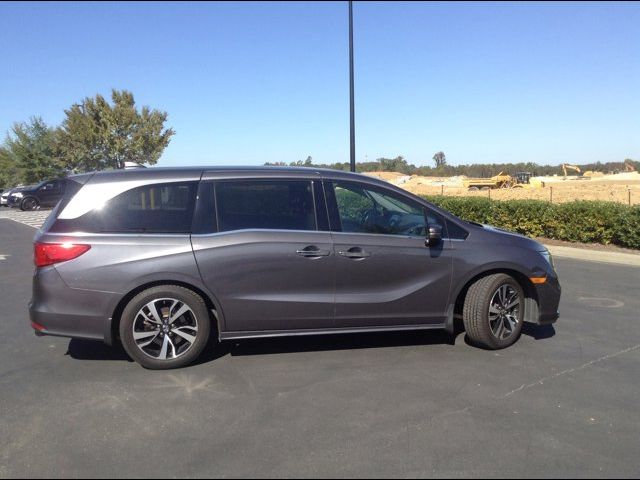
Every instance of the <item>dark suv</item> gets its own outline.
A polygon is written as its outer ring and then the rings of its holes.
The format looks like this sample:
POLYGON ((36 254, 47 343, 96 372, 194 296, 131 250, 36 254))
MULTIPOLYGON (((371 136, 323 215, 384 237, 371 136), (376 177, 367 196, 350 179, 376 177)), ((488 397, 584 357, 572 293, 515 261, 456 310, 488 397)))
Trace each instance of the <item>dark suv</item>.
POLYGON ((24 211, 36 210, 42 207, 47 208, 53 207, 60 201, 64 194, 66 185, 66 179, 55 179, 48 180, 34 186, 23 187, 15 190, 9 195, 8 202, 9 206, 19 208, 24 211))
POLYGON ((498 349, 512 345, 519 337, 524 321, 547 323, 556 321, 561 289, 548 250, 535 240, 483 225, 467 223, 421 199, 387 183, 365 176, 328 170, 265 167, 261 168, 210 168, 150 169, 97 173, 69 177, 65 194, 35 238, 35 273, 30 315, 35 333, 120 342, 131 357, 147 368, 174 368, 191 363, 201 354, 212 334, 219 340, 248 338, 374 331, 445 329, 453 333, 455 317, 462 318, 470 340, 483 348, 498 349))

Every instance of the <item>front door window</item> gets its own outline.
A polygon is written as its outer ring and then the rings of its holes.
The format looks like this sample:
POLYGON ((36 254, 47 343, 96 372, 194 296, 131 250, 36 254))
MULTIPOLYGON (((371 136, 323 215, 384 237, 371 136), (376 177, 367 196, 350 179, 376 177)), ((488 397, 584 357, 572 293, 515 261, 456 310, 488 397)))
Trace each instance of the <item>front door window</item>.
POLYGON ((387 194, 352 183, 333 182, 333 185, 342 232, 413 236, 425 237, 426 233, 426 220, 423 207, 417 203, 408 201, 392 194, 387 194))

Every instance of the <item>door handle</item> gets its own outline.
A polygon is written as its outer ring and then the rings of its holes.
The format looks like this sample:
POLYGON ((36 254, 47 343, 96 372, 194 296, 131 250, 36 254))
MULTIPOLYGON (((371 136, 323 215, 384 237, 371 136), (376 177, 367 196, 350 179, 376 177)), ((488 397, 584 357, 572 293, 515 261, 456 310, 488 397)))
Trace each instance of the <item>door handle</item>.
POLYGON ((296 253, 304 257, 322 257, 330 255, 330 250, 325 250, 319 249, 314 246, 310 246, 303 249, 296 250, 296 253))
POLYGON ((339 255, 349 258, 358 259, 366 258, 371 256, 371 253, 366 251, 359 247, 353 247, 346 251, 338 251, 339 255))

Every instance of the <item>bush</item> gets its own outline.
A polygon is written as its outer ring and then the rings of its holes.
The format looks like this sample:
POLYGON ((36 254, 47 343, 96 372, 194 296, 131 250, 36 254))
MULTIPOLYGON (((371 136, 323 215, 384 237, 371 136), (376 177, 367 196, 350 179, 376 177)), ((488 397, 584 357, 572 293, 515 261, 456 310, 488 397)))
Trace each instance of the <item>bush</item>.
POLYGON ((640 206, 631 207, 613 202, 581 201, 559 204, 553 204, 537 200, 521 200, 497 201, 480 197, 460 197, 432 196, 423 198, 465 220, 492 225, 529 236, 586 243, 614 244, 629 248, 640 249, 640 206))

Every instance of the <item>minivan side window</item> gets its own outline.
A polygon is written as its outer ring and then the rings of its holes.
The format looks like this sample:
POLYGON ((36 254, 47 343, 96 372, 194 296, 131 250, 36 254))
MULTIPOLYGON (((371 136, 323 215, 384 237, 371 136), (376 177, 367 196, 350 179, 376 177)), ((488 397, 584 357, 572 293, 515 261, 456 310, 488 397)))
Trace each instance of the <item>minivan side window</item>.
POLYGON ((218 228, 219 232, 248 229, 316 230, 316 218, 314 206, 314 199, 310 180, 239 180, 237 181, 221 181, 216 183, 215 191, 218 228))
POLYGON ((76 219, 58 219, 51 228, 52 232, 65 233, 77 231, 92 233, 190 233, 197 187, 197 182, 175 182, 177 183, 151 184, 135 188, 122 193, 108 201, 102 208, 93 210, 76 219))
POLYGON ((337 211, 342 232, 414 236, 426 236, 425 208, 418 203, 391 193, 384 193, 379 189, 370 188, 358 183, 336 181, 331 183, 335 196, 337 211))

